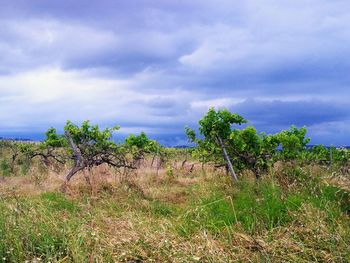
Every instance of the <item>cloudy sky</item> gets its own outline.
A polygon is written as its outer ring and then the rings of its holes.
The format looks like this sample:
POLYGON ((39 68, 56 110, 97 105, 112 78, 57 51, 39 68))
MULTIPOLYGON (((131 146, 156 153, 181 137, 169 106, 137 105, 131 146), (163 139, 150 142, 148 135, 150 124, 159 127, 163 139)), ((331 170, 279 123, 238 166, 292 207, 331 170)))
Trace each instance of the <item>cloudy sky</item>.
POLYGON ((313 144, 319 143, 341 145, 350 144, 350 108, 348 103, 350 96, 350 3, 346 0, 247 0, 243 1, 227 0, 204 1, 200 0, 131 0, 0 0, 0 136, 22 135, 36 137, 51 126, 61 128, 67 119, 77 122, 88 119, 103 126, 118 124, 122 126, 121 133, 135 133, 143 130, 151 136, 169 144, 182 144, 186 141, 183 132, 185 125, 195 127, 198 120, 211 106, 225 107, 244 116, 261 131, 272 132, 287 128, 293 124, 300 126, 307 125, 313 144))

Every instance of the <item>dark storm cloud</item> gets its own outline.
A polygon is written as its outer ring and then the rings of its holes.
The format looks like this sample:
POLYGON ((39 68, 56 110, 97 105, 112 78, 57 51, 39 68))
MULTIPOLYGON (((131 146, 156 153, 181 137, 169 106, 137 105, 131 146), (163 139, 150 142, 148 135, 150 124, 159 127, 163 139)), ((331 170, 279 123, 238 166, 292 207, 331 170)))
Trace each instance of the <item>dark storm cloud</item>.
POLYGON ((155 133, 169 134, 169 138, 180 142, 184 124, 194 125, 210 106, 229 107, 243 115, 262 129, 273 131, 287 127, 292 124, 310 126, 310 136, 329 142, 335 126, 341 137, 337 142, 350 143, 346 135, 349 130, 349 111, 346 106, 350 97, 349 77, 350 63, 347 58, 350 54, 349 3, 345 1, 309 0, 269 1, 234 1, 230 0, 208 1, 183 1, 138 0, 132 1, 98 0, 50 0, 22 0, 0 1, 0 111, 1 130, 18 129, 61 125, 67 117, 79 121, 86 118, 105 124, 122 124, 127 128, 138 130, 145 129, 155 133))
POLYGON ((268 127, 269 125, 274 126, 284 127, 292 125, 301 126, 305 125, 308 126, 330 122, 336 122, 344 120, 350 120, 350 109, 347 104, 339 104, 331 102, 313 101, 280 101, 276 100, 272 101, 264 101, 246 100, 245 102, 235 105, 233 110, 238 112, 244 116, 254 124, 261 125, 268 127))

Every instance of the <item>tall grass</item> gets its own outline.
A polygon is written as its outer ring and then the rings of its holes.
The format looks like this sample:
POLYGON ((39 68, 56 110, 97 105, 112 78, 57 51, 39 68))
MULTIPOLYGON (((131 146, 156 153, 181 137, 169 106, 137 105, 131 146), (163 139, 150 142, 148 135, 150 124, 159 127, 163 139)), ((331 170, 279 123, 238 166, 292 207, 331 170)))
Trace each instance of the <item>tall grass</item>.
POLYGON ((211 188, 208 196, 197 199, 183 216, 183 221, 179 229, 182 234, 189 235, 198 230, 204 229, 214 232, 220 232, 223 228, 234 225, 238 225, 251 234, 267 230, 271 230, 276 227, 283 226, 298 218, 293 217, 300 209, 302 205, 309 204, 326 213, 330 222, 335 221, 347 214, 350 210, 350 194, 336 187, 326 185, 317 177, 313 177, 311 174, 302 172, 297 168, 294 172, 296 175, 295 179, 299 181, 299 186, 286 191, 279 186, 275 179, 270 177, 252 184, 243 180, 236 185, 233 189, 229 191, 218 188, 211 188))
POLYGON ((3 159, 0 162, 0 174, 5 177, 6 177, 10 176, 11 172, 10 164, 9 164, 7 160, 3 159))
POLYGON ((26 260, 41 260, 45 262, 50 262, 65 258, 75 262, 83 262, 87 255, 87 250, 84 246, 87 234, 84 228, 84 219, 79 217, 78 212, 78 207, 72 202, 68 200, 63 196, 57 193, 46 193, 39 197, 31 198, 14 198, 1 200, 0 209, 0 262, 23 262, 26 260))
POLYGON ((287 217, 288 203, 283 198, 280 188, 272 182, 260 182, 256 184, 252 184, 241 181, 233 193, 226 193, 217 189, 211 192, 209 196, 201 199, 195 204, 193 208, 186 213, 184 217, 184 223, 180 229, 185 234, 189 234, 199 229, 207 229, 214 232, 219 232, 222 228, 238 224, 242 226, 245 230, 251 233, 259 230, 268 229, 282 225, 287 221, 287 217))
MULTIPOLYGON (((327 185, 320 177, 302 169, 290 167, 279 174, 270 174, 257 181, 253 182, 241 178, 237 185, 229 185, 225 177, 204 177, 200 175, 190 185, 187 177, 184 184, 179 175, 165 182, 153 180, 137 187, 128 185, 111 186, 106 181, 94 195, 83 185, 78 185, 76 196, 72 198, 57 192, 46 192, 42 194, 29 196, 13 194, 6 197, 0 197, 0 262, 23 262, 27 261, 58 262, 114 262, 147 261, 166 262, 172 260, 180 262, 207 262, 244 261, 248 259, 257 262, 281 262, 327 261, 345 262, 350 255, 350 229, 348 212, 350 208, 349 193, 334 186, 327 185), (149 189, 158 189, 154 193, 149 189), (173 194, 176 198, 168 198, 173 194)), ((170 177, 164 171, 165 178, 170 177)))

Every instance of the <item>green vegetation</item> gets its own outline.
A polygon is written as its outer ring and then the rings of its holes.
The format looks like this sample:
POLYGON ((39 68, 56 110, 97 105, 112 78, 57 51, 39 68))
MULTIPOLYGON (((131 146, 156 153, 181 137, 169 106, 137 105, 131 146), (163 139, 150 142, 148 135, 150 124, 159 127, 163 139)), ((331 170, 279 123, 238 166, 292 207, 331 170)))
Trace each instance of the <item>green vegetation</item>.
POLYGON ((148 139, 145 133, 129 136, 124 143, 115 143, 112 139, 112 134, 118 127, 102 130, 86 121, 80 127, 68 121, 64 135, 60 135, 52 128, 47 131, 45 141, 39 144, 1 141, 0 147, 0 262, 220 262, 350 262, 350 197, 349 150, 317 146, 307 150, 306 128, 291 128, 273 135, 259 134, 253 126, 236 129, 230 125, 246 123, 244 118, 226 110, 216 111, 212 109, 199 121, 201 137, 197 137, 195 131, 187 128, 186 133, 197 146, 191 149, 162 148, 156 141, 148 139), (226 176, 224 167, 230 171, 230 164, 237 179, 226 176), (67 171, 71 176, 76 175, 71 181, 67 180, 67 171), (65 189, 60 187, 65 180, 65 189))
MULTIPOLYGON (((329 163, 334 164, 340 167, 348 167, 350 156, 350 151, 342 149, 336 149, 333 147, 329 150, 323 146, 315 146, 310 150, 305 146, 311 141, 306 136, 307 131, 305 127, 299 129, 292 125, 289 130, 284 130, 278 133, 266 135, 265 133, 258 134, 256 130, 253 126, 248 126, 242 129, 233 128, 232 124, 242 124, 247 122, 242 116, 230 113, 227 109, 217 111, 212 108, 208 112, 199 122, 199 130, 201 137, 196 137, 196 132, 188 127, 186 127, 185 131, 190 141, 196 144, 196 148, 192 154, 203 163, 211 163, 217 166, 226 166, 229 171, 231 167, 236 171, 251 170, 259 178, 262 173, 266 173, 271 166, 278 160, 302 163, 329 163)), ((234 177, 234 172, 230 171, 234 177)))
MULTIPOLYGON (((350 230, 348 214, 350 207, 349 194, 325 183, 320 177, 307 171, 302 172, 299 182, 284 189, 282 180, 286 180, 291 168, 285 166, 279 174, 268 175, 256 182, 241 178, 238 184, 228 187, 229 182, 226 177, 209 176, 203 177, 199 170, 188 185, 183 183, 186 177, 178 176, 169 184, 141 179, 135 181, 143 191, 125 183, 116 185, 112 184, 107 188, 105 183, 97 182, 98 194, 94 195, 83 190, 84 182, 80 181, 69 196, 56 192, 46 192, 36 195, 23 196, 18 193, 9 192, 0 199, 0 255, 3 262, 14 262, 39 259, 44 262, 128 261, 132 260, 155 261, 220 261, 250 258, 253 262, 270 261, 324 261, 345 262, 349 258, 350 230)), ((164 171, 159 176, 160 181, 167 176, 164 171)))

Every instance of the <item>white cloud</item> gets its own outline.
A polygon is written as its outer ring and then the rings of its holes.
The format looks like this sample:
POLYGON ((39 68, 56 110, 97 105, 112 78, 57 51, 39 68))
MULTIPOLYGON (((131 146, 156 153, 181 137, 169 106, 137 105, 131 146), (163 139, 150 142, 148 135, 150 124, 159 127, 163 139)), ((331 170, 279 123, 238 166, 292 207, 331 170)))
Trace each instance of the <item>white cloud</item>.
POLYGON ((199 110, 205 111, 212 107, 217 108, 221 108, 225 107, 227 108, 232 106, 238 103, 243 102, 246 100, 244 99, 224 98, 218 98, 220 99, 201 100, 197 100, 192 102, 191 104, 191 108, 199 110))
POLYGON ((10 69, 9 71, 27 70, 29 68, 47 66, 59 66, 70 60, 81 60, 101 54, 108 53, 113 49, 117 49, 119 44, 119 39, 113 32, 76 23, 70 22, 69 23, 51 19, 30 19, 28 20, 0 20, 0 27, 3 28, 2 39, 0 37, 0 55, 3 59, 0 63, 0 70, 10 69))
POLYGON ((50 125, 61 127, 67 119, 79 122, 86 119, 99 123, 116 124, 125 123, 129 126, 138 127, 139 130, 145 129, 154 130, 155 125, 163 125, 165 130, 170 130, 186 120, 193 119, 189 115, 187 108, 195 94, 177 89, 170 91, 152 93, 147 89, 142 89, 143 85, 154 83, 161 77, 156 74, 144 72, 126 79, 94 77, 89 70, 81 71, 64 71, 58 68, 42 68, 18 74, 0 76, 0 95, 1 99, 0 110, 0 121, 2 129, 16 128, 21 129, 27 129, 31 128, 40 129, 46 128, 50 125), (165 100, 165 105, 158 109, 156 103, 161 100, 165 100), (171 103, 170 108, 172 112, 164 113, 167 107, 166 102, 171 103), (175 114, 180 110, 182 114, 175 114))
MULTIPOLYGON (((179 62, 198 71, 228 70, 234 73, 244 70, 254 72, 271 70, 291 64, 320 61, 324 59, 328 59, 334 55, 339 56, 341 52, 349 52, 348 44, 350 40, 350 31, 346 25, 350 23, 350 15, 346 10, 347 3, 339 1, 335 3, 320 1, 247 1, 241 8, 243 18, 238 22, 227 21, 218 19, 216 23, 206 24, 197 27, 195 36, 200 39, 199 44, 196 49, 179 57, 179 62)), ((236 4, 231 4, 232 9, 236 4)))
POLYGON ((46 122, 53 123, 61 123, 70 118, 75 120, 92 119, 105 119, 113 112, 120 112, 123 107, 131 99, 142 95, 128 89, 129 81, 102 79, 88 76, 86 72, 73 71, 67 72, 61 70, 57 68, 44 68, 14 75, 6 75, 0 77, 0 93, 7 102, 0 105, 1 114, 0 119, 4 126, 15 123, 20 126, 25 125, 41 125, 46 122), (6 90, 11 90, 11 94, 6 94, 6 90), (111 98, 116 100, 111 105, 111 98))

